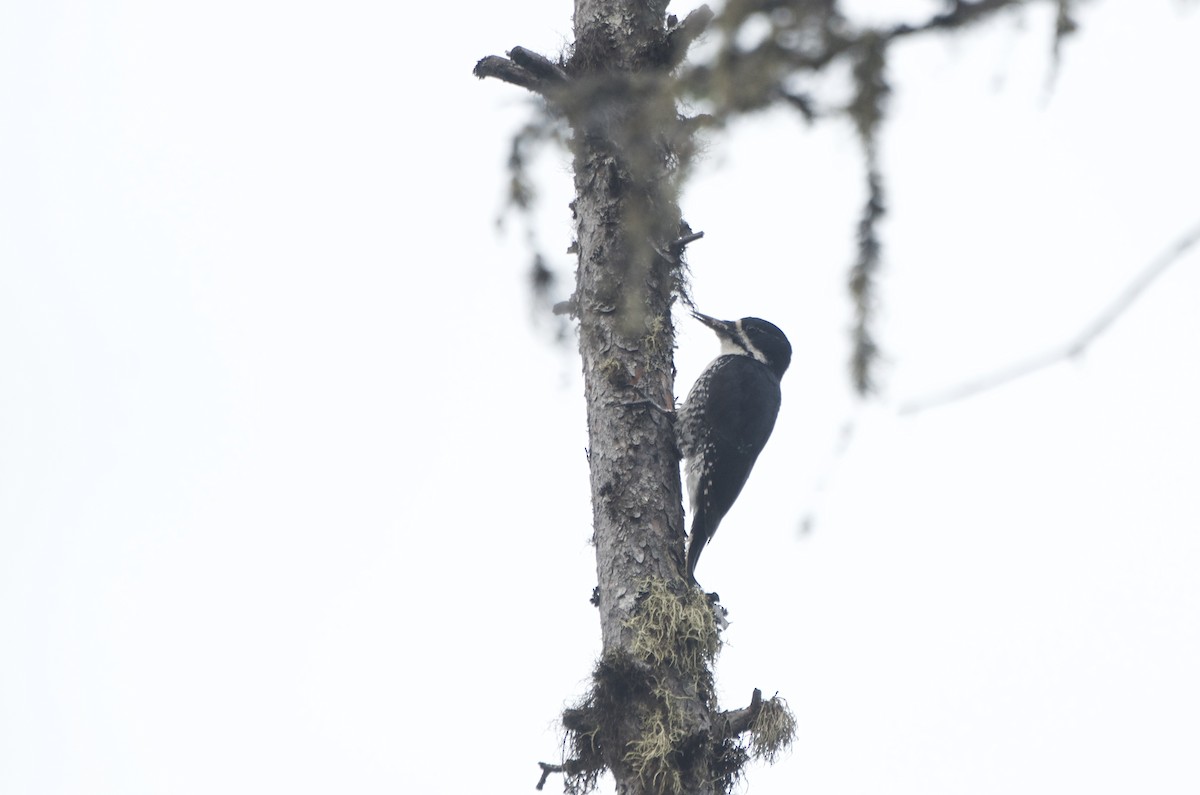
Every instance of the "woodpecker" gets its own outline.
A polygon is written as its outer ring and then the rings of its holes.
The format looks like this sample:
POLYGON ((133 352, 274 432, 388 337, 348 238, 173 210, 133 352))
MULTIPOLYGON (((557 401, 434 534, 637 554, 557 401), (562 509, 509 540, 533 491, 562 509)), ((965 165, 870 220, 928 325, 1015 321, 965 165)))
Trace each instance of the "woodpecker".
POLYGON ((736 321, 719 320, 693 310, 691 315, 715 331, 722 344, 721 352, 700 375, 678 413, 676 430, 679 449, 684 459, 692 516, 687 562, 688 575, 695 584, 695 568, 701 552, 738 496, 773 429, 781 402, 780 380, 790 363, 792 348, 784 333, 770 322, 750 316, 736 321))

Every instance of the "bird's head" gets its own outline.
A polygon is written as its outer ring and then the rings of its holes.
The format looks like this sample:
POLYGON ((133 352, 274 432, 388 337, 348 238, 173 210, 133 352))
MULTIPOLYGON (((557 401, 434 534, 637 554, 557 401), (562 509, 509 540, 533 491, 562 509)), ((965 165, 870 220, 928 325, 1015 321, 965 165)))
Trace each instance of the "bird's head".
POLYGON ((768 367, 780 379, 790 364, 792 349, 787 337, 777 326, 761 318, 745 317, 735 321, 721 320, 692 310, 693 317, 711 328, 722 341, 722 354, 730 354, 750 356, 768 367))

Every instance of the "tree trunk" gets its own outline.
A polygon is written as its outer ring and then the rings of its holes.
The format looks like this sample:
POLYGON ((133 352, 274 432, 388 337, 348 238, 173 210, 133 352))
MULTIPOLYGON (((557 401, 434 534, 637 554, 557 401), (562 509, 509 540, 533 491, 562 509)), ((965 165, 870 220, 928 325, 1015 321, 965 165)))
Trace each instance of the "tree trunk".
POLYGON ((748 709, 718 713, 711 670, 720 643, 714 606, 683 572, 685 535, 678 453, 674 433, 673 300, 685 295, 680 251, 689 239, 676 201, 679 182, 692 153, 690 125, 677 112, 671 75, 687 48, 713 16, 702 6, 681 23, 666 17, 664 0, 575 0, 575 45, 568 61, 559 64, 517 46, 504 58, 489 55, 476 65, 477 76, 498 78, 541 94, 571 124, 574 161, 577 279, 570 306, 579 323, 589 434, 589 455, 598 584, 595 600, 600 612, 603 647, 588 695, 563 714, 567 754, 562 765, 543 765, 544 774, 564 772, 568 792, 583 793, 595 787, 604 769, 613 772, 620 795, 728 792, 748 754, 738 735, 754 729, 766 706, 757 693, 748 709))
POLYGON ((680 124, 673 99, 666 90, 666 3, 625 0, 575 0, 575 48, 566 70, 582 88, 567 105, 573 132, 578 265, 575 301, 578 315, 590 444, 590 466, 603 654, 588 703, 591 710, 574 730, 582 729, 616 779, 618 794, 714 792, 709 769, 711 682, 708 666, 717 644, 711 609, 683 577, 684 524, 678 459, 669 409, 674 401, 674 331, 670 311, 682 275, 671 243, 680 236, 681 222, 676 195, 680 124), (689 604, 709 655, 686 655, 665 616, 689 604))
MULTIPOLYGON (((655 132, 676 121, 656 119, 636 89, 631 74, 596 75, 618 85, 574 114, 575 213, 578 256, 576 299, 589 427, 591 477, 604 649, 620 647, 639 581, 648 577, 679 579, 684 537, 678 458, 674 451, 672 419, 662 408, 671 407, 674 397, 674 331, 670 312, 677 275, 675 265, 663 254, 679 233, 680 221, 669 154, 654 142, 655 132)), ((645 7, 640 3, 582 0, 576 4, 576 62, 580 54, 616 41, 637 40, 631 30, 615 32, 599 22, 588 25, 578 20, 599 15, 596 7, 645 7)), ((615 52, 601 68, 639 60, 635 52, 615 52)))

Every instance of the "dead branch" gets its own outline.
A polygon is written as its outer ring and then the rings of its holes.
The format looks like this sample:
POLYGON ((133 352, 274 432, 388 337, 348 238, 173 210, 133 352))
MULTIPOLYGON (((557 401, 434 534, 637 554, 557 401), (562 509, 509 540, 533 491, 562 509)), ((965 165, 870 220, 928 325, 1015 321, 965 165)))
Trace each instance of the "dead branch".
POLYGON ((718 717, 718 721, 723 721, 723 728, 726 736, 736 736, 749 730, 755 720, 761 712, 763 703, 761 690, 755 687, 749 706, 740 709, 722 712, 718 717))
POLYGON ((536 790, 542 790, 550 774, 555 773, 560 773, 564 772, 564 767, 559 765, 555 765, 542 762, 538 763, 542 771, 540 778, 536 786, 536 790))
POLYGON ((565 71, 559 66, 543 56, 525 48, 518 46, 507 52, 508 58, 493 55, 479 59, 472 72, 480 79, 491 77, 529 90, 550 99, 555 88, 561 88, 569 79, 565 71))

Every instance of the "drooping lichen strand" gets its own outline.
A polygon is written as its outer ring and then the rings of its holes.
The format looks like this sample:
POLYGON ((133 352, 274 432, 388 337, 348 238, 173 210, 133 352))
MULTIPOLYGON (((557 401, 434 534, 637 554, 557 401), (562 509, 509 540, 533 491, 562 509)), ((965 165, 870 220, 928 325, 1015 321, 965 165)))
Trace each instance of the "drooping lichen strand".
POLYGON ((761 711, 751 726, 749 749, 753 757, 773 764, 782 753, 789 749, 795 737, 796 719, 784 700, 778 695, 762 703, 761 711))
POLYGON ((642 723, 644 730, 641 736, 629 744, 625 759, 650 791, 677 795, 683 791, 683 778, 677 763, 678 750, 685 738, 678 721, 673 719, 669 702, 661 702, 658 709, 652 712, 642 723))

